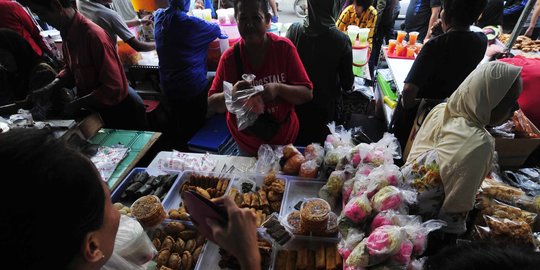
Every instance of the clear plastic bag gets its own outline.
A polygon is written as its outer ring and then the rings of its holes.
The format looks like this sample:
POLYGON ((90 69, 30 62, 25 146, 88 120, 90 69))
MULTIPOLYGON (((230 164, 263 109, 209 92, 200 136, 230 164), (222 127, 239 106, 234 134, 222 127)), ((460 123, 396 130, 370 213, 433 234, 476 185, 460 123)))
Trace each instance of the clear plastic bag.
POLYGON ((516 137, 523 138, 537 138, 540 136, 534 130, 532 125, 530 121, 521 110, 519 110, 514 112, 513 118, 514 126, 515 124, 515 129, 516 137))
POLYGON ((343 187, 343 184, 346 180, 345 171, 333 171, 330 175, 327 182, 321 189, 319 192, 319 197, 327 201, 331 205, 332 209, 334 209, 338 199, 343 187))
POLYGON ((332 122, 327 125, 330 131, 330 133, 327 137, 324 144, 325 149, 327 152, 340 146, 347 146, 352 147, 353 145, 351 138, 351 132, 350 130, 346 130, 343 126, 337 126, 336 127, 335 122, 332 122))
POLYGON ((203 171, 211 171, 216 167, 217 161, 207 154, 200 156, 194 156, 190 154, 182 153, 177 151, 173 151, 170 156, 158 159, 158 169, 164 171, 182 171, 186 170, 203 171))
POLYGON ((123 215, 121 215, 118 231, 116 236, 114 250, 112 256, 102 268, 102 270, 115 269, 146 269, 146 265, 157 253, 156 249, 138 221, 123 215))
MULTIPOLYGON (((227 109, 230 113, 235 114, 237 119, 237 126, 239 130, 243 130, 254 124, 260 114, 264 113, 264 103, 259 93, 265 90, 261 85, 250 88, 237 90, 235 93, 233 90, 233 85, 230 83, 225 81, 223 84, 223 90, 225 98, 225 102, 227 109)), ((246 81, 251 84, 255 77, 255 75, 249 74, 245 74, 241 77, 246 81)))
POLYGON ((526 222, 532 227, 535 222, 537 215, 538 214, 534 213, 520 209, 520 208, 509 205, 494 199, 484 198, 482 200, 478 200, 476 207, 481 210, 481 214, 495 217, 504 219, 517 220, 522 220, 526 222))
POLYGON ((407 239, 407 235, 404 229, 400 227, 396 226, 389 225, 385 225, 375 229, 366 239, 366 245, 371 255, 392 255, 396 254, 399 250, 400 246, 403 241, 407 239))
POLYGON ((401 225, 405 230, 409 239, 413 245, 413 254, 418 256, 422 255, 425 251, 427 247, 428 239, 428 234, 441 228, 447 225, 446 221, 439 220, 429 220, 423 223, 420 223, 420 218, 416 219, 414 218, 409 220, 409 224, 405 225, 401 225))
POLYGON ((318 174, 318 166, 316 160, 307 160, 309 161, 305 161, 300 167, 300 170, 298 176, 308 178, 316 178, 318 174))
POLYGON ((306 160, 312 160, 316 161, 317 165, 321 166, 324 159, 324 149, 320 144, 316 143, 312 143, 305 147, 304 154, 306 160))
POLYGON ((371 229, 372 231, 379 227, 386 225, 398 225, 395 218, 396 216, 400 215, 400 213, 396 211, 392 210, 387 210, 379 212, 372 220, 371 229))
POLYGON ((280 160, 276 157, 276 154, 270 145, 266 144, 264 144, 259 147, 258 152, 258 157, 254 167, 255 172, 258 173, 262 174, 266 174, 273 170, 275 167, 276 161, 280 160))
POLYGON ((358 224, 366 220, 371 214, 373 209, 372 210, 371 204, 369 200, 365 194, 364 195, 355 197, 350 200, 343 209, 342 214, 344 216, 353 222, 358 224))
POLYGON ((342 237, 337 247, 338 251, 344 260, 348 260, 347 259, 352 252, 355 247, 364 239, 364 233, 355 228, 350 228, 347 233, 347 237, 342 237))
POLYGON ((483 215, 484 219, 489 229, 489 233, 483 233, 484 237, 488 237, 493 240, 503 242, 515 243, 522 244, 532 244, 532 232, 531 228, 525 221, 521 220, 516 220, 504 219, 491 216, 483 215))
POLYGON ((378 212, 386 210, 399 210, 403 211, 407 204, 414 204, 417 200, 417 193, 415 192, 405 190, 401 190, 396 187, 392 186, 386 186, 377 192, 371 199, 372 205, 374 210, 378 212))

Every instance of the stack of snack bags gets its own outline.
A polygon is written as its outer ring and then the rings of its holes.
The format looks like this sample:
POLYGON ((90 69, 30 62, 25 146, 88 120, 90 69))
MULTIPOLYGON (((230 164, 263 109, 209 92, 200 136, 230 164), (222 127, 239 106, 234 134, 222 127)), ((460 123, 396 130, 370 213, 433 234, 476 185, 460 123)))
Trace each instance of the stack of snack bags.
POLYGON ((520 189, 506 185, 493 179, 486 178, 482 184, 477 198, 477 202, 475 206, 480 211, 475 223, 474 237, 479 239, 500 242, 505 242, 529 245, 533 245, 533 230, 537 228, 536 220, 539 200, 528 196, 520 189))

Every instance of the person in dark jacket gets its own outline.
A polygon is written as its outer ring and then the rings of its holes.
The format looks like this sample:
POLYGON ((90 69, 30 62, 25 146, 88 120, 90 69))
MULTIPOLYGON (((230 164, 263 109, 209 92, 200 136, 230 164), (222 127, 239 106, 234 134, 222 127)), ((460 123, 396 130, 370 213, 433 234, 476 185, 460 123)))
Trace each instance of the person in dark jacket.
POLYGON ((333 0, 322 0, 318 1, 308 0, 308 15, 303 23, 295 23, 288 29, 287 36, 295 45, 305 68, 314 85, 312 102, 295 107, 300 123, 300 130, 296 141, 296 145, 306 145, 313 142, 322 143, 329 132, 326 124, 336 119, 336 104, 342 90, 351 90, 354 80, 352 69, 352 55, 351 42, 347 36, 336 28, 333 13, 333 0))

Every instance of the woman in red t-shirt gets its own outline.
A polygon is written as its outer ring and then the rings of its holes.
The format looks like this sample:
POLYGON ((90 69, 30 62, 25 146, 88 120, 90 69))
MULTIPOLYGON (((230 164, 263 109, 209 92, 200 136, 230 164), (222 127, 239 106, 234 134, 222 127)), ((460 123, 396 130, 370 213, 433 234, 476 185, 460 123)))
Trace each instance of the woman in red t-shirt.
POLYGON ((264 86, 262 95, 265 105, 264 117, 259 116, 258 122, 263 124, 255 126, 269 127, 268 120, 279 127, 274 130, 270 129, 254 129, 248 128, 241 131, 237 130, 236 115, 227 112, 227 126, 243 154, 256 155, 258 149, 261 144, 282 145, 294 142, 298 134, 299 122, 293 106, 301 104, 312 100, 312 84, 304 68, 294 45, 287 39, 266 32, 270 22, 271 16, 267 8, 268 0, 240 0, 235 2, 234 8, 238 24, 238 29, 242 38, 239 43, 225 52, 221 57, 213 83, 208 94, 208 105, 210 109, 219 113, 226 112, 225 100, 223 92, 223 82, 227 81, 234 85, 233 92, 247 83, 239 78, 243 74, 254 74, 256 77, 252 84, 264 86), (238 51, 240 65, 236 62, 235 51, 236 46, 238 51), (263 117, 267 122, 262 122, 263 117))

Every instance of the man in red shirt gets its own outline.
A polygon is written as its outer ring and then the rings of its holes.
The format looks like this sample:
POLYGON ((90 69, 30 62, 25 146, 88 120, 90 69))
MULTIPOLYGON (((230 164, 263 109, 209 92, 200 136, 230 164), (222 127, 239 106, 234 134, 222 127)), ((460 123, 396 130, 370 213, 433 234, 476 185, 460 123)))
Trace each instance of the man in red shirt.
POLYGON ((144 105, 137 93, 130 89, 121 63, 115 48, 105 31, 78 13, 71 5, 70 0, 21 0, 22 4, 29 6, 38 16, 52 26, 60 31, 63 41, 62 48, 66 66, 52 83, 45 87, 46 91, 60 87, 77 87, 77 98, 66 106, 66 113, 71 113, 81 108, 91 109, 99 112, 105 123, 105 127, 129 129, 144 129, 146 122, 144 105))
MULTIPOLYGON (((241 63, 237 62, 235 55, 235 48, 229 48, 222 56, 212 85, 208 94, 208 104, 210 109, 219 112, 226 112, 223 90, 223 82, 236 83, 242 75, 238 72, 256 75, 253 85, 262 85, 264 89, 262 96, 264 101, 266 118, 271 118, 270 122, 277 123, 279 127, 274 134, 263 134, 247 129, 238 131, 236 115, 227 112, 227 125, 233 137, 244 155, 256 155, 260 144, 282 145, 294 142, 297 137, 300 123, 293 107, 309 101, 313 98, 312 91, 313 86, 305 70, 294 45, 287 39, 266 32, 271 16, 266 8, 268 4, 267 0, 238 0, 234 5, 239 31, 242 37, 241 41, 235 47, 239 45, 238 54, 241 63)), ((235 89, 239 86, 237 82, 235 89)))
POLYGON ((16 32, 20 35, 27 41, 38 56, 42 56, 44 52, 51 54, 50 48, 46 44, 40 34, 39 30, 32 20, 30 16, 19 3, 9 0, 0 0, 0 28, 7 28, 16 32))

